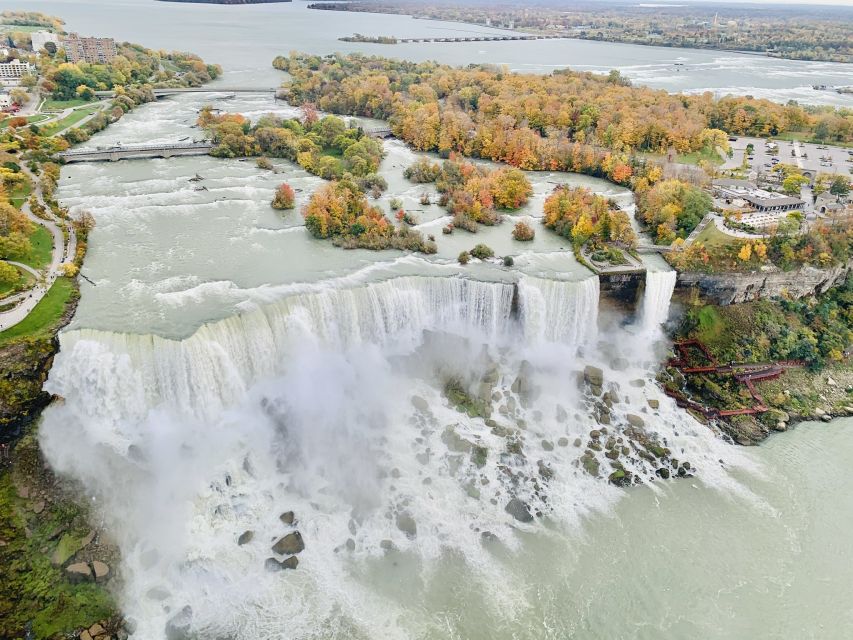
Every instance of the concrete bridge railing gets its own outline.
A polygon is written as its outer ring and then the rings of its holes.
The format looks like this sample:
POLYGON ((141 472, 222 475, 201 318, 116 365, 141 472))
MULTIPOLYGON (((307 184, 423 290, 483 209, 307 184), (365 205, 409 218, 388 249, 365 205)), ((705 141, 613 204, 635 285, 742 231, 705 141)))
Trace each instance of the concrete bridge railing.
POLYGON ((169 158, 175 156, 207 155, 213 146, 209 141, 185 144, 139 145, 119 146, 101 149, 68 151, 60 153, 59 157, 66 163, 80 162, 115 161, 123 159, 162 158, 169 158))

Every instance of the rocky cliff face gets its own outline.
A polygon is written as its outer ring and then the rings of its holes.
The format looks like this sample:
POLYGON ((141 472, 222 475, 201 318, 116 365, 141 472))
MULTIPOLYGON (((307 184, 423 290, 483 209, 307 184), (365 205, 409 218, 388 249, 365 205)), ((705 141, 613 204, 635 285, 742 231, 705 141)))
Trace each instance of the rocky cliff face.
POLYGON ((841 284, 853 270, 853 261, 828 269, 820 269, 808 266, 790 271, 775 270, 746 273, 709 274, 690 272, 678 273, 677 288, 684 289, 698 288, 702 297, 716 304, 726 305, 770 298, 785 295, 795 299, 810 295, 819 294, 834 286, 841 284))

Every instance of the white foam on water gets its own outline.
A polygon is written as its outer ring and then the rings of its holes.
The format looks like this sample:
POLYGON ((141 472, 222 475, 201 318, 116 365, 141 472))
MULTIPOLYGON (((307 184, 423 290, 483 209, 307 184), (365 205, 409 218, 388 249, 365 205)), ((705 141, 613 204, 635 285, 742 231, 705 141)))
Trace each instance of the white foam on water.
MULTIPOLYGON (((166 622, 186 605, 192 609, 192 629, 202 637, 279 638, 284 627, 291 638, 382 638, 442 637, 441 622, 392 586, 402 579, 417 592, 429 589, 439 567, 463 565, 467 590, 493 620, 510 624, 536 603, 523 580, 500 558, 524 551, 526 536, 560 537, 577 528, 588 514, 607 510, 626 493, 584 472, 574 443, 597 427, 593 400, 576 380, 585 363, 600 366, 619 401, 612 407, 612 427, 618 434, 631 411, 643 414, 647 427, 681 459, 689 460, 702 480, 720 486, 735 485, 718 460, 733 466, 744 462, 707 428, 677 409, 654 385, 648 339, 625 350, 629 363, 615 371, 608 363, 633 333, 598 335, 598 278, 564 281, 522 276, 518 282, 482 282, 451 275, 436 277, 402 276, 376 282, 361 274, 313 285, 243 314, 206 325, 184 340, 79 329, 65 333, 47 388, 66 400, 47 409, 40 435, 51 465, 83 483, 122 553, 120 602, 135 625, 137 638, 163 639, 166 622), (305 544, 297 570, 270 574, 263 569, 273 542, 290 530, 277 517, 294 509, 305 544), (494 424, 459 411, 441 394, 450 379, 489 406, 494 424), (504 508, 514 496, 542 517, 526 524, 513 519, 504 508), (251 543, 238 547, 236 540, 247 529, 255 532, 251 543), (642 410, 651 397, 661 401, 658 411, 642 410), (416 536, 405 533, 407 517, 416 524, 416 536), (647 381, 641 388, 627 382, 638 378, 647 381)), ((656 478, 653 464, 624 458, 625 469, 647 482, 656 478)), ((160 295, 171 296, 191 281, 163 280, 160 295)), ((410 256, 396 265, 417 267, 410 256)), ((458 268, 431 266, 452 275, 458 268)))

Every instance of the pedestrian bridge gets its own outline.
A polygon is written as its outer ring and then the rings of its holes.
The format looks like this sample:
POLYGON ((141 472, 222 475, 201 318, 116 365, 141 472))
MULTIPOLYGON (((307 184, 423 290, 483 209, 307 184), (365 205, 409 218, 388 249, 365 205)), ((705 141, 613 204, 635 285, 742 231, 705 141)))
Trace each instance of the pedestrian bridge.
POLYGON ((124 159, 167 158, 178 156, 186 156, 207 155, 214 146, 209 142, 193 142, 191 143, 132 145, 124 145, 105 148, 74 150, 62 152, 58 156, 66 163, 81 162, 116 161, 124 159))
MULTIPOLYGON (((241 87, 237 88, 227 87, 178 87, 174 88, 156 88, 152 89, 153 94, 158 98, 171 95, 188 93, 229 94, 245 93, 243 94, 269 94, 275 96, 280 89, 276 87, 264 87, 260 88, 254 87, 241 87)), ((95 95, 99 98, 106 99, 115 97, 116 91, 95 91, 95 95)))

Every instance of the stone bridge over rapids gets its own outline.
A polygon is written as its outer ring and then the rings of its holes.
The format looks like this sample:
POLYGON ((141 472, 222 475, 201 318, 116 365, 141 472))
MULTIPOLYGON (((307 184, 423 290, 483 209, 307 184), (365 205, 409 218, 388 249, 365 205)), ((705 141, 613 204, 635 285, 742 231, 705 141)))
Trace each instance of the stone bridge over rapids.
POLYGON ((74 150, 62 152, 58 156, 66 163, 80 162, 115 161, 124 159, 169 158, 179 156, 188 156, 207 155, 213 147, 212 143, 204 141, 203 142, 117 146, 105 148, 74 150))
MULTIPOLYGON (((173 95, 188 93, 229 94, 235 94, 239 93, 248 94, 268 94, 275 97, 279 90, 277 87, 264 87, 260 88, 254 87, 192 87, 188 88, 182 87, 177 88, 158 88, 152 89, 153 94, 158 98, 173 95)), ((96 91, 95 94, 99 99, 107 99, 115 97, 116 91, 96 91)))

